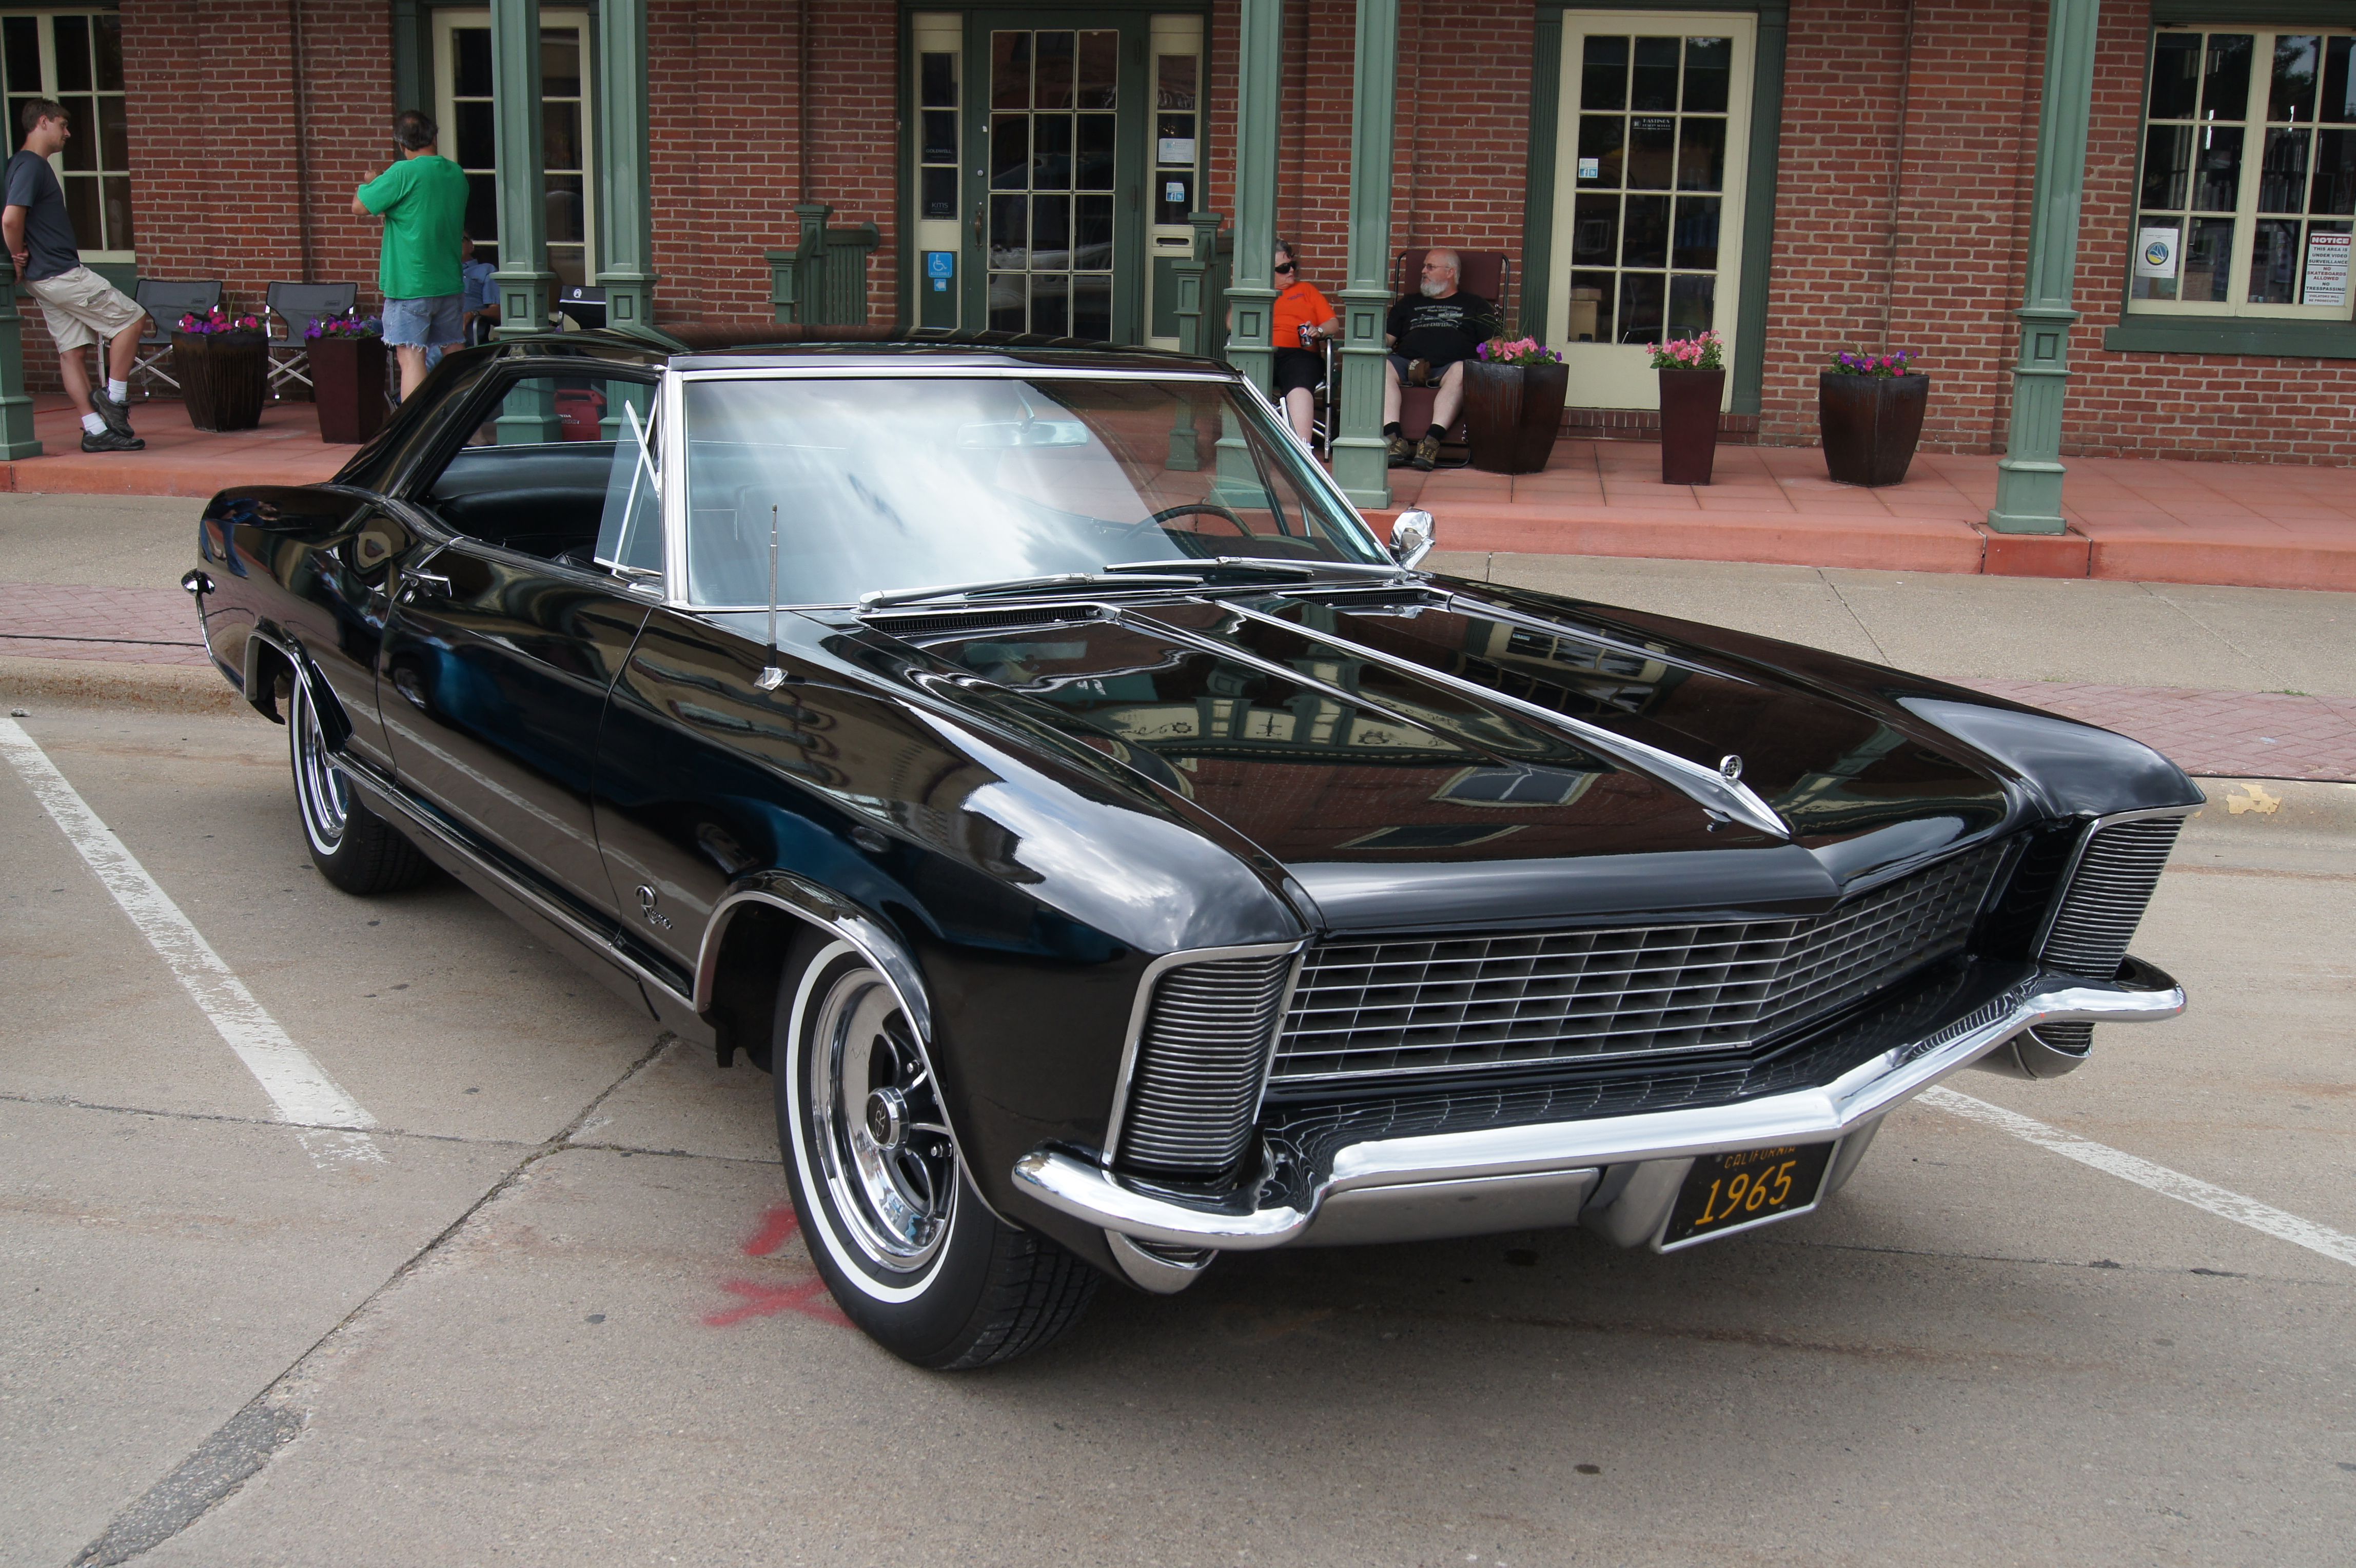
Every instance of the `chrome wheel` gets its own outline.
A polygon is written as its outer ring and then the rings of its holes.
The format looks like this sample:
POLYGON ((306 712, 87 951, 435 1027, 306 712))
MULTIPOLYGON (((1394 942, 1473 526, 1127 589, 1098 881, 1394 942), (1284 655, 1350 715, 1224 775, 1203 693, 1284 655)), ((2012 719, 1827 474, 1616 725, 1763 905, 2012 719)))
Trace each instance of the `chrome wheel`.
POLYGON ((819 1002, 809 1040, 806 1087, 814 1149, 833 1209, 841 1217, 848 1238, 873 1267, 894 1275, 917 1273, 931 1261, 949 1231, 958 1182, 956 1157, 936 1089, 895 996, 877 972, 862 965, 841 972, 819 1002))
POLYGON ((344 840, 350 814, 349 785, 332 761, 316 707, 300 678, 294 684, 290 719, 296 790, 305 829, 313 847, 323 855, 334 855, 344 840))

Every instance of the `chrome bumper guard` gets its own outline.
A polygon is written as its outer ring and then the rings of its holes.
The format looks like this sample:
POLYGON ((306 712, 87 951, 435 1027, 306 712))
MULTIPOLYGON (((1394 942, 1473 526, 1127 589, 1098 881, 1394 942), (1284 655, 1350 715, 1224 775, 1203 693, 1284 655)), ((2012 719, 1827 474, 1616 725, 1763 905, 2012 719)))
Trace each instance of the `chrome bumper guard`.
MULTIPOLYGON (((1575 1223, 1600 1185, 1625 1197, 1666 1187, 1661 1216, 1687 1162, 1696 1156, 1774 1145, 1851 1139, 1826 1190, 1845 1177, 1870 1132, 1891 1108, 2039 1025, 2065 1022, 2121 1023, 2172 1019, 2186 1007, 2182 987, 2153 966, 2130 958, 2113 983, 2039 971, 1920 1039, 1888 1049, 1822 1086, 1715 1106, 1360 1142, 1336 1149, 1324 1169, 1287 1183, 1271 1175, 1219 1204, 1151 1191, 1107 1169, 1093 1154, 1046 1145, 1018 1159, 1012 1175, 1021 1189, 1051 1208, 1135 1242, 1188 1250, 1251 1251, 1290 1245, 1418 1240, 1575 1223), (1642 1166, 1643 1180, 1603 1183, 1603 1172, 1612 1165, 1642 1166)), ((1654 1238, 1660 1228, 1623 1214, 1604 1217, 1598 1228, 1626 1246, 1654 1238)))

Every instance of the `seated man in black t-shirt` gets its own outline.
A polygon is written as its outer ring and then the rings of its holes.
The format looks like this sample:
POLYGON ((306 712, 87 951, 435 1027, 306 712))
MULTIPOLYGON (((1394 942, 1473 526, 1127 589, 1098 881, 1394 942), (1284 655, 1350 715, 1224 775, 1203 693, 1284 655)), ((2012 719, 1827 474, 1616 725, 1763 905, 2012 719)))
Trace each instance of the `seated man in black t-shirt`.
POLYGON ((1441 436, 1456 421, 1462 403, 1463 362, 1475 357, 1478 345, 1497 334, 1500 323, 1493 303, 1458 288, 1462 262, 1454 251, 1433 250, 1425 253, 1419 293, 1398 299, 1389 311, 1386 330, 1388 355, 1385 395, 1384 432, 1391 467, 1410 463, 1427 472, 1435 466, 1441 436), (1422 379, 1438 382, 1430 428, 1412 442, 1401 429, 1402 383, 1418 361, 1428 367, 1422 379))

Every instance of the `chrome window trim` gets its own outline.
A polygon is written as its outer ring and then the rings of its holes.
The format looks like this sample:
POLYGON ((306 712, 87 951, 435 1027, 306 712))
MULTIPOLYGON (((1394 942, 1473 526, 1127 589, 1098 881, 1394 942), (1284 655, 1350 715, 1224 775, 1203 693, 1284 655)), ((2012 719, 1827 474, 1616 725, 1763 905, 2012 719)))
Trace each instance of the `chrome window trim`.
POLYGON ((891 381, 912 379, 1117 380, 1178 381, 1249 385, 1233 372, 1195 369, 1091 368, 1074 366, 1008 366, 1001 364, 959 365, 931 363, 851 366, 836 363, 729 367, 671 371, 669 375, 681 381, 837 380, 891 381))
MULTIPOLYGON (((1186 950, 1161 956, 1148 964, 1139 979, 1124 1038, 1100 1161, 1108 1169, 1116 1155, 1144 1027, 1159 978, 1172 969, 1202 962, 1292 954, 1294 959, 1269 1036, 1269 1063, 1273 1064, 1275 1036, 1281 1032, 1284 1013, 1300 973, 1300 956, 1306 947, 1306 936, 1290 941, 1186 950)), ((1258 1096, 1254 1099, 1253 1119, 1256 1122, 1268 1079, 1268 1066, 1263 1067, 1258 1096)))
POLYGON ((2086 853, 2095 835, 2105 828, 2118 823, 2169 817, 2188 818, 2207 804, 2206 800, 2190 805, 2133 809, 2090 818, 2079 834, 2029 949, 2032 959, 2042 954, 2086 853))
POLYGON ((661 468, 658 478, 663 490, 660 499, 664 550, 664 578, 659 589, 663 604, 684 610, 689 593, 686 532, 688 487, 685 465, 682 378, 678 372, 666 371, 659 388, 661 468))

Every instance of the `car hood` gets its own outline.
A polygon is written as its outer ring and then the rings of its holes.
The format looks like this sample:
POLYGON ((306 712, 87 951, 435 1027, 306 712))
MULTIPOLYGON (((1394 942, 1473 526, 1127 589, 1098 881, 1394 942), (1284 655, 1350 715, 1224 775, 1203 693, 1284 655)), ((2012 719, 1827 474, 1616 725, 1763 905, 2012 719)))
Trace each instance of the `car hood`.
POLYGON ((1164 596, 1074 610, 869 621, 948 679, 932 689, 1082 743, 1256 845, 1306 889, 1328 928, 1512 922, 1635 911, 1799 913, 2011 826, 2034 809, 2007 766, 1901 705, 1912 694, 1976 701, 1972 693, 1734 634, 1704 641, 1548 596, 1440 578, 1412 585, 1209 596, 1164 596))

